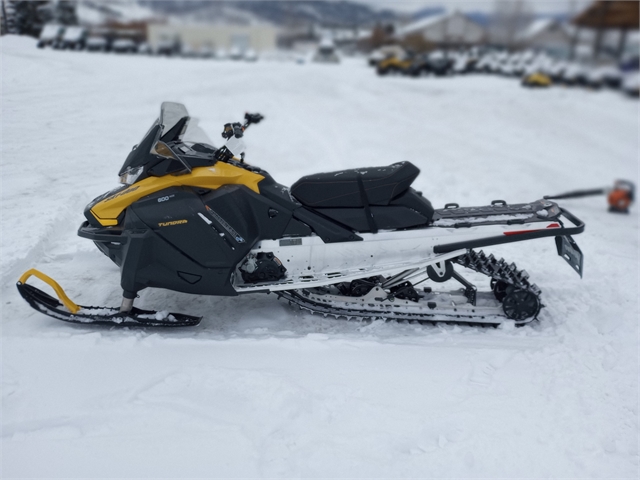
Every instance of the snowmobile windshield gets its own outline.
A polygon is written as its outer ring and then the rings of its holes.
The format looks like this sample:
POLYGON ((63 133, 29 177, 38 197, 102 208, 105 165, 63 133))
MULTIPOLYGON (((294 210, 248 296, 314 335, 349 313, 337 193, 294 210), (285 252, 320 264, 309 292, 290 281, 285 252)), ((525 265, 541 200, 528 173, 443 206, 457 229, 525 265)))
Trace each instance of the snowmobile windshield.
POLYGON ((206 133, 199 125, 198 119, 192 118, 188 124, 187 128, 182 137, 182 142, 189 144, 193 144, 197 143, 204 144, 210 146, 214 145, 212 141, 206 133))
MULTIPOLYGON (((119 173, 122 183, 130 184, 141 178, 146 177, 145 168, 151 163, 155 163, 160 159, 164 158, 172 160, 181 161, 166 144, 181 141, 189 123, 190 118, 186 109, 182 104, 170 102, 163 102, 159 118, 154 122, 139 144, 135 146, 126 159, 119 173)), ((189 166, 184 164, 185 170, 190 170, 189 166)))

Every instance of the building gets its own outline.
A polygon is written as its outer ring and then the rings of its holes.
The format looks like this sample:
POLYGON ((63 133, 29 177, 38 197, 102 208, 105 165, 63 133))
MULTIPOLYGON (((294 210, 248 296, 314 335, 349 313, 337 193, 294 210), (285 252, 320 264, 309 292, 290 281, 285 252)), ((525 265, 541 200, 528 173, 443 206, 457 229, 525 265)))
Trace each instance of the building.
POLYGON ((245 51, 251 49, 258 53, 268 51, 275 50, 277 33, 276 28, 270 25, 218 25, 212 24, 208 25, 202 24, 148 24, 147 29, 147 40, 151 48, 155 49, 169 42, 177 41, 183 45, 193 49, 208 48, 245 51))
POLYGON ((572 24, 576 26, 575 35, 573 36, 571 56, 573 57, 576 45, 580 42, 581 30, 586 29, 595 31, 593 42, 593 55, 596 59, 603 50, 606 33, 613 31, 618 33, 618 41, 614 51, 615 58, 621 58, 626 49, 628 32, 640 30, 640 1, 615 1, 595 1, 585 10, 572 20, 572 24))
POLYGON ((567 25, 555 19, 549 18, 543 18, 532 21, 526 29, 518 34, 516 38, 516 44, 521 47, 539 49, 564 56, 568 53, 571 43, 571 37, 567 25))
POLYGON ((406 25, 397 29, 395 36, 401 40, 403 40, 410 36, 419 35, 427 42, 440 46, 468 46, 477 44, 483 42, 486 37, 486 32, 483 27, 460 12, 456 11, 431 16, 406 25))

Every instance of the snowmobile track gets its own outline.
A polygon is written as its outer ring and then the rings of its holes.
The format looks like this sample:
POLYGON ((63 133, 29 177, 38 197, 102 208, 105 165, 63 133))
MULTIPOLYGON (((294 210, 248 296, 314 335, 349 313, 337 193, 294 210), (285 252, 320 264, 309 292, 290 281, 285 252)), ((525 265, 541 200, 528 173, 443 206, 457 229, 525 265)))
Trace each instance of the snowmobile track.
MULTIPOLYGON (((451 306, 447 312, 437 311, 441 309, 433 302, 407 302, 410 306, 392 305, 393 295, 386 291, 388 297, 368 297, 365 304, 373 309, 349 308, 342 307, 329 300, 320 302, 310 298, 310 290, 291 290, 280 293, 279 296, 313 314, 363 321, 367 320, 404 321, 430 324, 441 323, 450 323, 481 326, 499 326, 508 315, 490 314, 484 313, 481 307, 464 310, 453 308, 456 313, 450 313, 451 306), (418 310, 433 310, 429 314, 418 310)), ((467 253, 451 260, 457 264, 476 272, 490 277, 492 286, 501 284, 503 299, 509 292, 527 296, 534 306, 533 311, 524 318, 514 318, 516 325, 524 325, 536 320, 543 305, 540 300, 541 292, 537 286, 529 282, 527 271, 518 270, 515 263, 508 264, 504 259, 497 260, 492 254, 488 256, 481 251, 469 250, 467 253)), ((475 305, 476 293, 475 286, 468 284, 465 293, 471 305, 475 305)), ((495 293, 497 299, 501 302, 500 293, 495 293)))

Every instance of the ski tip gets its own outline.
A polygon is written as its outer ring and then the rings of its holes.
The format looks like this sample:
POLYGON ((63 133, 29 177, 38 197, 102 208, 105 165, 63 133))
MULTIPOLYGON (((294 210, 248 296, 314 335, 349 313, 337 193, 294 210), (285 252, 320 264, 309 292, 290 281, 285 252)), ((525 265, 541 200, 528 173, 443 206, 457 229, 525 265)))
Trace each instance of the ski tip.
MULTIPOLYGON (((66 294, 63 288, 54 280, 50 277, 36 269, 30 269, 24 273, 19 279, 17 283, 18 286, 22 285, 26 285, 27 280, 32 276, 36 277, 52 287, 62 304, 71 312, 75 314, 80 310, 80 306, 73 302, 66 294)), ((22 291, 19 287, 20 292, 22 293, 22 291)))

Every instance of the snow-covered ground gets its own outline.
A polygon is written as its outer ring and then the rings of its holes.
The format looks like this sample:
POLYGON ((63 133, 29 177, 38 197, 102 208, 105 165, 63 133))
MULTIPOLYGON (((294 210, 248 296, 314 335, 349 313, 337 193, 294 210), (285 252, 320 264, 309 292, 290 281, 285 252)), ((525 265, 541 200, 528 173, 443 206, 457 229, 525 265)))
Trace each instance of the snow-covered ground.
POLYGON ((638 208, 630 215, 609 215, 602 196, 561 203, 587 222, 586 232, 576 238, 585 255, 585 277, 581 280, 557 255, 551 238, 491 249, 526 270, 542 290, 545 307, 535 325, 494 329, 333 320, 305 314, 266 294, 230 298, 198 297, 158 290, 143 291, 137 303, 141 308, 169 309, 204 316, 201 326, 187 330, 121 330, 71 326, 34 312, 19 296, 14 285, 21 272, 34 266, 57 279, 78 304, 117 305, 120 299, 119 270, 89 242, 76 236, 85 203, 116 185, 118 171, 126 155, 151 124, 163 100, 182 101, 214 140, 225 122, 240 120, 245 110, 262 112, 267 121, 249 130, 247 160, 269 170, 280 183, 290 184, 306 173, 411 160, 423 171, 414 185, 439 208, 448 202, 479 206, 498 198, 516 203, 567 190, 612 185, 615 178, 638 180, 638 103, 614 92, 555 88, 537 91, 521 88, 516 80, 479 76, 438 79, 378 78, 363 62, 347 61, 340 66, 268 62, 240 63, 124 56, 38 50, 28 38, 2 37, 2 232, 0 266, 2 277, 2 477, 163 477, 522 478, 636 478, 638 469, 638 208))

